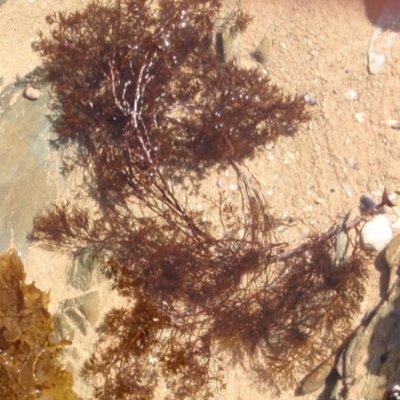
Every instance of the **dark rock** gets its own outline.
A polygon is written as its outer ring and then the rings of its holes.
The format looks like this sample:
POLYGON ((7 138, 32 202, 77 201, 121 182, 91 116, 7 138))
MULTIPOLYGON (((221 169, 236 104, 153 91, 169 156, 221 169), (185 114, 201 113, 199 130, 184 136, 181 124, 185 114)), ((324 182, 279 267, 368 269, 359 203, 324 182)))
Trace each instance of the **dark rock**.
POLYGON ((362 212, 368 212, 375 208, 378 204, 378 202, 371 196, 367 194, 363 194, 360 198, 360 208, 362 212))

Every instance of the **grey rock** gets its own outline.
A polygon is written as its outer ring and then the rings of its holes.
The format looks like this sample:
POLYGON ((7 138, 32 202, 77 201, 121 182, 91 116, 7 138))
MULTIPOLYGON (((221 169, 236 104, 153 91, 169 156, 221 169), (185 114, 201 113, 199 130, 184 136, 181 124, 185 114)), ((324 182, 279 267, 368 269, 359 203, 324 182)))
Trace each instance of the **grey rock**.
POLYGON ((349 240, 348 236, 346 231, 341 231, 337 237, 336 236, 335 249, 335 257, 334 261, 335 267, 339 267, 345 259, 345 256, 348 250, 349 240))
POLYGON ((387 389, 399 383, 400 369, 400 287, 396 284, 385 302, 381 302, 363 325, 359 327, 338 359, 337 370, 341 377, 332 391, 330 396, 330 400, 345 400, 357 398, 362 398, 370 400, 382 400, 387 389))
POLYGON ((56 199, 58 192, 58 188, 63 188, 68 185, 59 172, 59 157, 50 157, 51 151, 48 141, 55 138, 49 120, 46 116, 49 112, 48 107, 50 87, 41 82, 43 88, 47 89, 39 99, 33 103, 28 102, 20 95, 21 89, 17 84, 7 86, 0 94, 0 157, 2 164, 0 171, 0 243, 1 251, 5 251, 9 244, 10 237, 13 232, 15 246, 23 255, 27 249, 26 235, 31 231, 33 217, 37 211, 56 199))
POLYGON ((384 67, 386 59, 386 54, 389 55, 390 50, 400 29, 400 2, 396 0, 388 0, 380 3, 383 5, 376 27, 370 40, 368 54, 368 69, 371 74, 378 74, 384 67))

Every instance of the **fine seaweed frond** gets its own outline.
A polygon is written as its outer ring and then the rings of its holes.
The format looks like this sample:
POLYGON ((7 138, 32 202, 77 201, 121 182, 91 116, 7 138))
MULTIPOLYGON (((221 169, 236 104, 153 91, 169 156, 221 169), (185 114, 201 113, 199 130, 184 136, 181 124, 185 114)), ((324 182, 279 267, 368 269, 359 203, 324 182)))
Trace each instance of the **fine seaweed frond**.
MULTIPOLYGON (((216 0, 161 0, 157 2, 130 0, 119 0, 106 6, 94 1, 86 9, 69 14, 59 13, 47 18, 52 29, 50 38, 42 37, 36 48, 42 56, 53 90, 54 127, 63 156, 65 175, 81 170, 85 178, 81 188, 93 196, 94 206, 89 209, 70 203, 53 204, 36 216, 30 239, 52 249, 65 249, 74 252, 85 246, 102 255, 103 266, 119 291, 130 302, 126 308, 111 310, 99 330, 100 338, 95 351, 85 365, 83 376, 96 384, 94 396, 98 400, 152 399, 159 385, 166 382, 173 398, 211 399, 216 388, 223 388, 225 375, 222 365, 229 359, 251 368, 264 385, 278 389, 294 384, 299 373, 315 367, 345 339, 364 293, 365 259, 357 247, 339 269, 334 267, 332 251, 338 230, 308 237, 296 247, 276 239, 276 229, 281 222, 272 215, 256 179, 243 165, 262 146, 309 119, 304 100, 297 96, 287 96, 256 70, 243 70, 233 63, 220 64, 215 53, 213 34, 221 3, 216 0), (231 168, 237 176, 238 200, 202 192, 197 196, 187 193, 180 179, 182 171, 206 171, 215 166, 231 168), (204 206, 196 207, 200 198, 204 206)), ((240 9, 234 24, 236 31, 244 31, 251 18, 240 9)))

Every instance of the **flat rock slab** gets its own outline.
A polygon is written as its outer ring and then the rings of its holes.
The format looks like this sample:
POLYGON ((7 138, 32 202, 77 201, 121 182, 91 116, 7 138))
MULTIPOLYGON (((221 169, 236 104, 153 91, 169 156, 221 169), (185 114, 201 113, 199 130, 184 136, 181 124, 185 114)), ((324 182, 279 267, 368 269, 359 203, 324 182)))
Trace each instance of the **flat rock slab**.
POLYGON ((40 97, 34 102, 27 100, 23 95, 23 88, 16 85, 9 85, 0 94, 0 139, 1 143, 0 152, 1 165, 0 172, 0 251, 5 251, 12 242, 19 252, 24 253, 27 249, 26 236, 31 229, 34 214, 42 207, 56 198, 58 188, 63 184, 59 171, 59 155, 50 149, 49 141, 53 136, 47 116, 50 112, 47 107, 49 101, 48 88, 42 88, 40 97))

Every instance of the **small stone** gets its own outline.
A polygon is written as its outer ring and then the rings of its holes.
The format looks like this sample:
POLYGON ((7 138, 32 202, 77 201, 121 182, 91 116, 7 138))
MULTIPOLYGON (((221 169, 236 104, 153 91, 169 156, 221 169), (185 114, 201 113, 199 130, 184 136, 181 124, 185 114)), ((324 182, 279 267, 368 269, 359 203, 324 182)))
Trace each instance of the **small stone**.
POLYGON ((376 52, 370 51, 368 53, 368 68, 370 73, 372 74, 376 74, 382 70, 384 66, 386 58, 384 54, 374 53, 376 52))
POLYGON ((391 127, 396 126, 400 123, 398 122, 400 121, 392 119, 388 119, 380 122, 383 124, 391 127))
POLYGON ((29 86, 25 89, 24 94, 25 98, 26 98, 33 101, 38 99, 40 97, 40 93, 39 89, 37 89, 31 86, 29 86))
POLYGON ((217 181, 217 183, 218 187, 222 189, 223 188, 226 186, 226 182, 224 178, 220 177, 219 177, 217 181))
POLYGON ((360 198, 360 208, 362 212, 368 212, 375 208, 378 204, 378 202, 371 196, 367 194, 363 194, 360 198))
POLYGON ((324 203, 324 200, 322 198, 319 198, 315 199, 315 201, 316 204, 320 204, 324 203))
POLYGON ((345 99, 351 101, 353 101, 357 99, 358 97, 357 91, 350 89, 345 92, 345 99))
POLYGON ((306 103, 312 106, 315 106, 317 103, 317 96, 313 94, 309 93, 307 93, 304 95, 304 99, 306 103))
POLYGON ((397 197, 397 193, 393 192, 395 193, 392 193, 388 196, 389 200, 393 202, 397 197))
POLYGON ((335 267, 340 267, 342 263, 345 259, 346 253, 348 248, 349 240, 347 233, 345 231, 341 231, 336 238, 335 247, 335 254, 334 263, 335 267))
POLYGON ((355 114, 355 119, 360 123, 366 122, 365 121, 365 113, 361 112, 359 112, 355 114))
POLYGON ((231 191, 236 191, 238 189, 237 185, 233 184, 231 184, 230 183, 229 188, 231 191))
POLYGON ((391 228, 390 223, 386 216, 381 214, 376 216, 370 221, 366 223, 361 232, 361 239, 363 244, 365 248, 371 248, 375 250, 379 251, 383 250, 393 237, 393 233, 391 228))

